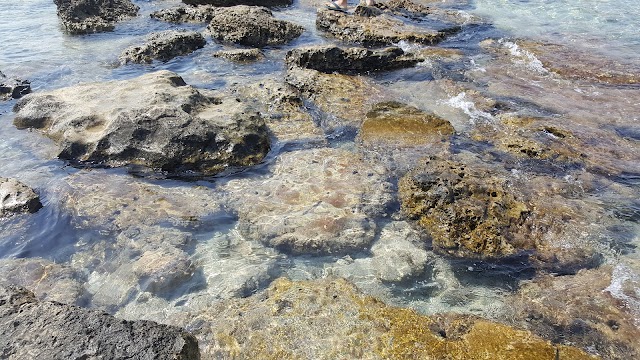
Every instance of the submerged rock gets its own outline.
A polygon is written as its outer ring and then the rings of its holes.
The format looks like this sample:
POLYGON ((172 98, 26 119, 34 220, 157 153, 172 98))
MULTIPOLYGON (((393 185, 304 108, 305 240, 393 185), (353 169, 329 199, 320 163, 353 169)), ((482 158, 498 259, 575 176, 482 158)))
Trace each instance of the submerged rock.
POLYGON ((273 7, 277 7, 288 6, 293 4, 293 0, 182 0, 184 4, 193 5, 210 5, 218 7, 229 7, 239 5, 258 6, 273 7))
POLYGON ((155 19, 173 23, 206 23, 212 20, 215 7, 208 5, 203 5, 201 6, 183 6, 172 8, 159 10, 150 14, 150 17, 155 19))
POLYGON ((412 310, 391 307, 374 298, 362 295, 351 283, 341 279, 327 279, 312 281, 292 281, 282 278, 273 282, 267 290, 244 299, 234 299, 220 303, 191 322, 199 339, 204 357, 245 359, 280 358, 311 359, 347 358, 352 359, 476 359, 484 358, 499 359, 588 359, 595 358, 576 348, 553 344, 536 336, 529 332, 470 316, 448 314, 430 317, 421 315, 412 310))
POLYGON ((30 188, 17 180, 13 179, 0 177, 0 217, 18 213, 36 213, 42 206, 39 196, 30 188))
POLYGON ((353 47, 349 48, 342 48, 331 45, 322 45, 318 46, 311 46, 293 49, 286 54, 286 61, 289 66, 295 66, 303 68, 317 70, 321 72, 328 73, 336 72, 343 73, 358 73, 394 69, 413 66, 419 61, 415 58, 406 56, 403 50, 397 47, 390 47, 379 50, 374 50, 353 47))
POLYGON ((223 42, 233 43, 248 46, 259 47, 259 48, 271 45, 279 45, 287 43, 301 35, 305 29, 302 26, 286 21, 276 19, 268 8, 262 7, 248 6, 240 5, 242 6, 225 7, 215 9, 208 28, 213 38, 223 42))
POLYGON ((120 57, 121 64, 132 63, 150 63, 155 60, 157 60, 165 62, 175 57, 188 54, 203 47, 206 43, 205 39, 200 33, 193 31, 183 31, 170 30, 161 32, 154 33, 147 37, 146 42, 140 46, 132 46, 126 49, 120 57))
POLYGON ((27 94, 31 92, 30 82, 27 80, 13 79, 15 78, 9 79, 0 71, 0 101, 12 99, 18 99, 27 94))
POLYGON ((272 168, 273 175, 264 178, 233 180, 228 182, 225 187, 232 198, 232 203, 239 213, 239 226, 245 236, 285 252, 300 254, 339 254, 359 252, 367 249, 373 241, 376 227, 373 217, 383 215, 386 206, 390 201, 390 184, 386 183, 382 175, 363 162, 356 154, 340 149, 321 148, 284 153, 278 157, 272 168))
POLYGON ((341 40, 356 43, 360 43, 367 46, 390 45, 403 41, 428 45, 432 45, 441 42, 448 36, 459 31, 460 27, 454 26, 440 30, 432 30, 405 23, 403 20, 384 14, 377 16, 368 16, 352 15, 327 9, 319 9, 317 14, 316 23, 317 28, 341 40))
POLYGON ((54 302, 39 302, 32 293, 25 289, 14 287, 0 287, 0 352, 9 359, 44 358, 89 358, 168 359, 200 359, 198 341, 190 334, 179 328, 147 321, 129 321, 121 320, 100 311, 88 310, 73 306, 54 302))
POLYGON ((219 51, 213 54, 214 57, 222 58, 236 62, 244 63, 245 62, 252 62, 260 60, 264 58, 264 55, 260 49, 254 49, 239 49, 227 50, 219 51))
POLYGON ((199 90, 187 85, 177 74, 167 71, 160 71, 129 80, 100 83, 90 83, 48 92, 38 93, 22 99, 15 107, 16 115, 14 123, 20 129, 37 128, 60 145, 59 158, 82 164, 116 167, 134 164, 169 172, 195 171, 205 174, 216 174, 231 166, 249 166, 261 161, 269 149, 269 141, 267 130, 261 117, 244 103, 234 98, 217 96, 204 90, 199 90))
POLYGON ((132 17, 137 15, 139 7, 135 5, 129 0, 53 0, 57 7, 57 13, 62 22, 62 25, 66 31, 72 34, 83 34, 96 32, 113 31, 116 22, 132 17))

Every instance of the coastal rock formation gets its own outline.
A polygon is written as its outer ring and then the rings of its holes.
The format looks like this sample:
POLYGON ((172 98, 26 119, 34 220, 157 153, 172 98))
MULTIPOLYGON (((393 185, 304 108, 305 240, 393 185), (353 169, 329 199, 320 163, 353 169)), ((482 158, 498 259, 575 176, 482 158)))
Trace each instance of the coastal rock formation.
POLYGON ((150 14, 150 17, 159 20, 174 23, 208 23, 212 19, 215 7, 208 5, 204 5, 200 6, 183 6, 172 8, 158 10, 150 14))
POLYGON ((319 46, 311 46, 293 49, 287 53, 285 60, 290 67, 295 66, 307 69, 311 69, 326 73, 338 72, 341 73, 363 73, 375 71, 388 70, 413 66, 419 61, 411 56, 406 56, 403 50, 397 47, 390 47, 378 50, 371 50, 364 48, 342 48, 331 45, 321 45, 319 46))
POLYGON ((31 92, 30 82, 26 80, 14 79, 15 78, 10 79, 5 76, 1 71, 0 73, 0 101, 12 99, 17 99, 31 92))
POLYGON ((223 42, 239 44, 240 45, 257 47, 259 48, 271 45, 279 45, 287 43, 301 35, 305 29, 302 26, 286 21, 276 19, 268 8, 262 7, 249 6, 239 5, 241 6, 225 7, 215 9, 208 28, 213 38, 223 42))
POLYGON ((229 7, 239 5, 256 6, 275 7, 279 7, 288 6, 293 4, 293 0, 183 0, 183 3, 190 5, 210 5, 218 7, 229 7))
POLYGON ((25 289, 14 287, 0 287, 0 350, 4 357, 11 359, 40 358, 94 358, 105 357, 114 359, 118 358, 139 359, 200 359, 197 339, 182 329, 149 321, 129 321, 121 320, 100 311, 88 310, 55 302, 39 302, 32 293, 25 289))
POLYGON ((401 19, 383 13, 378 16, 361 16, 357 14, 353 15, 327 9, 318 9, 316 24, 317 29, 325 32, 343 41, 362 44, 368 46, 376 46, 391 45, 403 41, 428 45, 433 45, 440 42, 450 35, 459 31, 461 27, 453 26, 439 30, 431 30, 406 23, 401 19))
POLYGON ((132 46, 124 50, 119 59, 122 64, 131 63, 150 63, 156 60, 165 62, 175 57, 188 54, 203 47, 207 43, 201 33, 193 31, 183 31, 169 30, 161 32, 154 33, 147 37, 146 41, 143 45, 137 46, 132 46))
POLYGON ((137 15, 139 7, 135 5, 129 0, 53 0, 57 7, 57 12, 58 16, 61 20, 63 28, 69 33, 74 34, 81 34, 110 31, 114 29, 116 21, 117 22, 137 15))
POLYGON ((259 49, 254 48, 252 49, 241 49, 225 50, 219 51, 213 54, 214 57, 223 58, 232 61, 240 63, 254 62, 260 60, 264 58, 263 52, 259 49))
POLYGON ((274 281, 267 290, 243 299, 233 299, 216 305, 192 321, 194 332, 199 338, 203 357, 252 359, 273 358, 318 359, 328 358, 371 359, 472 359, 488 358, 504 360, 509 359, 595 359, 577 348, 553 344, 536 336, 529 332, 470 316, 447 314, 435 316, 422 316, 413 310, 391 307, 374 298, 365 296, 344 279, 327 279, 312 281, 292 281, 282 278, 274 281))
POLYGON ((36 213, 42 206, 39 196, 29 187, 15 179, 6 178, 0 177, 0 217, 6 216, 19 213, 36 213))
POLYGON ((282 153, 271 168, 273 174, 267 178, 230 180, 225 186, 239 215, 239 227, 245 236, 287 253, 304 254, 341 254, 358 252, 368 249, 374 238, 376 225, 372 218, 384 214, 385 208, 391 199, 390 186, 381 174, 364 163, 356 154, 340 149, 321 148, 282 153))
POLYGON ((231 166, 247 166, 261 162, 269 149, 269 140, 266 127, 260 115, 243 103, 234 98, 219 96, 186 85, 183 79, 176 74, 168 71, 160 71, 129 80, 85 84, 53 91, 34 94, 23 99, 15 106, 16 115, 14 123, 20 129, 31 128, 38 129, 60 145, 59 158, 87 165, 98 165, 114 167, 132 164, 174 173, 193 171, 209 175, 218 173, 231 166))

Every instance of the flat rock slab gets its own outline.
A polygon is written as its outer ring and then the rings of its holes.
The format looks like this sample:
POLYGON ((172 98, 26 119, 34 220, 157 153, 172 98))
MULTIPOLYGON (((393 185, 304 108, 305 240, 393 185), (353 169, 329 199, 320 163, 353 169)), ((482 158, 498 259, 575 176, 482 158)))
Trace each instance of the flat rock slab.
POLYGON ((127 321, 118 319, 108 314, 54 302, 39 302, 32 293, 24 288, 11 287, 0 287, 0 352, 3 358, 14 359, 48 358, 65 359, 107 358, 112 359, 200 359, 197 339, 182 329, 149 321, 127 321))
POLYGON ((15 179, 6 178, 0 177, 0 217, 18 213, 36 213, 42 206, 39 196, 29 187, 15 179))
POLYGON ((117 22, 137 15, 139 7, 135 5, 129 0, 53 0, 57 7, 57 13, 62 23, 63 28, 69 33, 74 34, 82 34, 98 32, 112 31, 117 22))
POLYGON ((0 71, 0 101, 12 99, 17 99, 31 92, 30 82, 26 80, 17 79, 13 78, 8 78, 0 71))
POLYGON ((143 45, 137 46, 132 46, 126 49, 119 58, 122 64, 131 63, 150 63, 156 60, 165 62, 175 57, 189 54, 205 46, 206 42, 202 34, 194 31, 183 31, 169 30, 166 31, 154 33, 147 37, 146 41, 143 45))
POLYGON ((442 41, 448 36, 459 31, 460 26, 453 26, 440 30, 427 29, 410 24, 388 13, 381 13, 375 16, 365 16, 348 14, 323 8, 318 10, 316 21, 317 29, 325 32, 341 40, 354 43, 359 43, 368 46, 380 46, 393 44, 403 41, 428 45, 433 45, 442 41))
POLYGON ((278 7, 289 6, 293 4, 293 0, 183 0, 183 3, 190 5, 210 5, 218 7, 229 7, 238 5, 257 6, 274 7, 278 7))
POLYGON ((38 129, 60 145, 59 158, 84 166, 95 165, 114 167, 129 165, 141 165, 152 169, 175 173, 190 171, 210 175, 218 173, 229 167, 253 165, 261 161, 269 150, 269 139, 266 127, 260 115, 244 103, 232 97, 221 96, 189 86, 177 74, 167 71, 159 71, 128 80, 85 84, 44 93, 33 94, 21 100, 15 107, 16 115, 14 123, 20 129, 31 128, 38 129))
POLYGON ((342 48, 330 45, 322 45, 318 46, 311 46, 293 49, 286 54, 286 61, 289 66, 295 66, 327 73, 337 72, 342 73, 360 73, 395 69, 413 66, 420 61, 410 56, 406 56, 403 50, 397 47, 390 47, 378 50, 372 50, 358 47, 342 48))
POLYGON ((374 238, 376 228, 375 217, 381 216, 391 199, 389 183, 385 182, 382 172, 374 170, 354 153, 339 149, 322 148, 297 151, 281 154, 273 166, 271 176, 266 178, 233 180, 228 182, 224 189, 230 194, 232 206, 238 210, 241 231, 248 237, 261 241, 265 244, 287 253, 306 254, 343 254, 367 250, 374 238))
POLYGON ((262 7, 239 5, 241 6, 225 7, 216 9, 214 13, 208 28, 213 38, 223 42, 232 43, 247 46, 259 47, 259 48, 272 45, 281 45, 289 42, 297 38, 303 33, 304 29, 302 26, 286 21, 276 19, 268 8, 262 7))

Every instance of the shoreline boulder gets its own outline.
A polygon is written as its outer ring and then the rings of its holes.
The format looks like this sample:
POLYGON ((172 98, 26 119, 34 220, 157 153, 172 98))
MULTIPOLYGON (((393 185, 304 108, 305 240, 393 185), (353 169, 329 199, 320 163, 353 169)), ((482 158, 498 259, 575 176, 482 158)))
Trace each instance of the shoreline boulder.
POLYGON ((143 45, 130 47, 125 50, 120 57, 121 64, 134 63, 151 63, 155 60, 166 62, 178 56, 189 54, 205 46, 206 42, 202 34, 194 31, 185 31, 170 30, 153 33, 147 37, 146 41, 143 45))
POLYGON ((34 213, 43 207, 39 197, 32 189, 15 179, 6 178, 0 177, 0 217, 18 213, 34 213))
POLYGON ((16 115, 13 123, 20 129, 32 128, 40 130, 60 146, 59 157, 76 165, 113 167, 136 165, 180 175, 194 172, 205 175, 215 175, 230 167, 255 165, 265 157, 270 147, 268 131, 261 116, 248 105, 235 98, 188 86, 181 77, 171 71, 159 71, 128 80, 81 84, 77 86, 30 95, 21 100, 14 108, 16 115))
POLYGON ((11 99, 18 99, 27 94, 31 92, 30 82, 28 80, 24 80, 13 78, 9 79, 0 71, 0 101, 3 101, 11 99))
POLYGON ((190 5, 210 5, 218 7, 229 7, 239 5, 255 6, 276 7, 280 7, 289 6, 293 4, 293 0, 183 0, 183 3, 190 5))
POLYGON ((69 33, 74 34, 84 34, 98 32, 112 31, 115 27, 115 23, 136 16, 140 8, 129 0, 53 0, 57 7, 57 13, 62 23, 63 28, 69 33))

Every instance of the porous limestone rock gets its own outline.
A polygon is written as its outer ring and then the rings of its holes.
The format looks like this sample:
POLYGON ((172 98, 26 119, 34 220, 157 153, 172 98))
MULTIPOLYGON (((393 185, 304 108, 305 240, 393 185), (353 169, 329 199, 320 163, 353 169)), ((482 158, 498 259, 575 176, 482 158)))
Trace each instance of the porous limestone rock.
POLYGON ((42 206, 39 196, 29 187, 15 179, 0 177, 0 217, 20 213, 36 213, 42 206))
POLYGON ((257 6, 274 7, 281 7, 288 6, 293 4, 293 0, 183 0, 183 3, 190 5, 211 5, 217 7, 227 7, 239 5, 257 6))
POLYGON ((239 5, 239 6, 217 8, 213 11, 213 15, 208 27, 212 37, 222 42, 230 43, 261 48, 266 46, 275 45, 281 45, 289 42, 297 38, 303 33, 304 29, 302 26, 286 21, 276 19, 268 8, 260 7, 239 5))
POLYGON ((135 5, 129 0, 53 0, 57 7, 57 13, 62 23, 63 28, 68 32, 72 34, 82 34, 98 32, 112 31, 115 27, 115 23, 137 15, 139 7, 135 5))
POLYGON ((193 31, 186 31, 169 30, 161 32, 153 33, 146 38, 146 42, 142 45, 138 46, 132 46, 124 50, 119 59, 122 64, 131 63, 150 63, 156 60, 165 62, 175 57, 189 54, 203 47, 206 43, 205 39, 200 33, 193 31))
POLYGON ((202 5, 200 6, 183 6, 172 8, 158 10, 150 14, 151 18, 173 23, 208 23, 213 18, 214 7, 209 5, 202 5))
POLYGON ((110 166, 141 165, 148 168, 175 173, 196 172, 210 175, 218 173, 230 167, 253 165, 260 162, 269 150, 269 139, 263 119, 247 105, 233 97, 221 96, 186 85, 183 79, 176 74, 168 71, 159 71, 128 80, 84 84, 25 97, 15 106, 16 116, 13 123, 20 129, 31 128, 38 129, 59 144, 60 150, 58 157, 76 164, 110 166))
POLYGON ((263 52, 259 49, 254 48, 252 49, 241 49, 225 50, 219 51, 213 54, 214 57, 223 58, 232 61, 240 63, 254 62, 260 60, 264 58, 263 52))
POLYGON ((0 71, 0 101, 12 99, 18 99, 27 94, 31 92, 30 82, 27 80, 22 80, 13 78, 9 79, 0 71))

